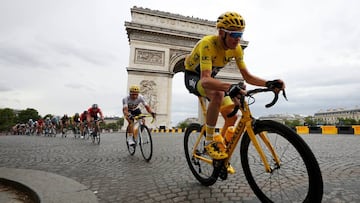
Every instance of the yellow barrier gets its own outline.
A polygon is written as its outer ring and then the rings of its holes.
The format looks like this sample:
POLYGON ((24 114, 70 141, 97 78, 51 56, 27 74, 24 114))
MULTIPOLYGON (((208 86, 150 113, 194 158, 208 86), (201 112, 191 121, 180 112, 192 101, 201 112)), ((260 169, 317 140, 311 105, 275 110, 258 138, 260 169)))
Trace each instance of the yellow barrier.
POLYGON ((352 127, 354 130, 354 135, 360 135, 360 125, 353 125, 352 127))
POLYGON ((178 128, 177 132, 180 133, 182 133, 182 129, 180 128, 178 128))
POLYGON ((296 126, 296 132, 299 134, 309 134, 309 130, 308 126, 296 126))
POLYGON ((338 128, 337 130, 336 126, 321 126, 322 132, 322 134, 338 134, 338 128))

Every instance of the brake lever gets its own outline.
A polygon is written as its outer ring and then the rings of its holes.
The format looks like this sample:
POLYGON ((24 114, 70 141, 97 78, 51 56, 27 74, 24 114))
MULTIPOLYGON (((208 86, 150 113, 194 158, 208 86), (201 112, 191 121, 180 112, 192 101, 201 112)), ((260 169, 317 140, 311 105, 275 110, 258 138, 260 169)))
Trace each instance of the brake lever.
POLYGON ((285 98, 286 101, 288 101, 285 91, 285 89, 281 90, 284 92, 282 93, 284 98, 285 98))

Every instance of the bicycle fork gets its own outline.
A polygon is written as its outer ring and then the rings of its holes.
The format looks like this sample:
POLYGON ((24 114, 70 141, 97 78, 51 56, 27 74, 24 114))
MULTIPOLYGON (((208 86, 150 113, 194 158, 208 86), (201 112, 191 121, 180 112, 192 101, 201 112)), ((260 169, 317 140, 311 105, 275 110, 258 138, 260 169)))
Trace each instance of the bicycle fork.
MULTIPOLYGON (((252 142, 262 161, 266 172, 271 173, 273 170, 270 165, 265 155, 264 151, 261 146, 253 130, 251 122, 246 122, 246 130, 248 133, 249 137, 252 142)), ((266 146, 272 155, 273 158, 275 162, 278 167, 280 166, 280 160, 278 156, 268 138, 265 132, 261 132, 260 131, 259 136, 266 146)))

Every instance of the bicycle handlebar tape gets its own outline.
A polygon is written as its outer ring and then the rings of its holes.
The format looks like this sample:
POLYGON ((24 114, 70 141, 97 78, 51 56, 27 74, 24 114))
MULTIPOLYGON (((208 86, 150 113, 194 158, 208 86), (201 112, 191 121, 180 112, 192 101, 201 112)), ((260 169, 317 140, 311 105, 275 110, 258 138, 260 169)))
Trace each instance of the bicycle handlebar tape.
POLYGON ((225 96, 222 101, 220 108, 220 111, 221 113, 233 110, 235 105, 230 96, 225 96))

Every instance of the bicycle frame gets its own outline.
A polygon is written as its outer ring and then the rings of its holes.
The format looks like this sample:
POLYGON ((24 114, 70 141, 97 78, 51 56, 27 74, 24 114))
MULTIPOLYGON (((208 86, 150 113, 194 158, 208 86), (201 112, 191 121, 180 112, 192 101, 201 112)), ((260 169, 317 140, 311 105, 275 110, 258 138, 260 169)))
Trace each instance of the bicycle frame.
MULTIPOLYGON (((134 121, 132 125, 133 125, 133 130, 137 129, 137 133, 134 133, 134 137, 137 138, 136 136, 139 134, 141 137, 141 131, 139 131, 139 127, 142 127, 140 126, 145 125, 145 120, 143 120, 147 117, 153 117, 149 114, 140 114, 136 116, 134 116, 134 121)), ((150 122, 153 123, 154 121, 154 117, 153 120, 150 122)))
MULTIPOLYGON (((247 132, 250 138, 262 161, 266 172, 270 173, 272 170, 258 139, 255 134, 253 130, 253 124, 254 120, 252 116, 248 105, 246 101, 244 102, 243 108, 240 108, 242 114, 241 119, 237 122, 232 140, 227 144, 227 148, 228 158, 224 160, 226 165, 231 158, 234 151, 243 134, 247 132)), ((259 135, 261 139, 271 153, 277 165, 280 166, 280 160, 274 148, 270 142, 267 136, 263 131, 259 135)), ((193 157, 201 160, 212 165, 213 161, 212 160, 201 156, 196 154, 196 149, 205 133, 206 127, 204 124, 201 131, 193 149, 192 153, 193 157)), ((206 118, 206 107, 202 97, 198 97, 201 107, 204 118, 206 118)), ((222 129, 225 130, 227 129, 222 129)))

